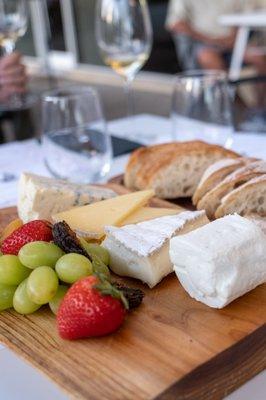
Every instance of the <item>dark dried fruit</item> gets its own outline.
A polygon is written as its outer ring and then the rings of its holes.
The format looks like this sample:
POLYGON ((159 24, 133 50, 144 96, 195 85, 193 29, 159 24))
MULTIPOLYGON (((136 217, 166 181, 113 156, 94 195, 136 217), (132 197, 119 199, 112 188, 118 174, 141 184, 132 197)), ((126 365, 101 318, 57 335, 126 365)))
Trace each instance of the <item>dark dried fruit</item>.
POLYGON ((119 283, 113 283, 113 287, 114 285, 118 290, 122 291, 122 292, 128 303, 129 309, 133 309, 139 307, 142 302, 143 299, 145 295, 143 291, 139 289, 134 288, 130 288, 126 286, 119 283))
POLYGON ((58 246, 66 253, 76 253, 82 255, 83 255, 88 258, 92 261, 89 255, 85 251, 80 244, 79 240, 75 233, 69 226, 69 225, 64 221, 57 223, 53 225, 52 231, 54 243, 58 246))

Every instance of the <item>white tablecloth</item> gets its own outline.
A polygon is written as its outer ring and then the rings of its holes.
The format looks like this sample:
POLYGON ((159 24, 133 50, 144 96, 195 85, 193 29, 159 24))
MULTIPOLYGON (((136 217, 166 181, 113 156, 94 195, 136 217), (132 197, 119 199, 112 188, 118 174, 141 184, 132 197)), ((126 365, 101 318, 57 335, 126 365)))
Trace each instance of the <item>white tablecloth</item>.
MULTIPOLYGON (((49 173, 43 162, 43 156, 41 147, 36 140, 28 140, 23 142, 16 142, 0 146, 0 178, 2 173, 12 173, 18 179, 21 171, 29 171, 49 177, 49 173)), ((172 140, 172 127, 169 119, 151 115, 140 115, 130 119, 126 118, 109 123, 109 132, 120 137, 126 137, 129 130, 132 131, 132 126, 136 129, 136 135, 135 140, 144 144, 151 143, 160 143, 172 140)), ((266 135, 239 133, 233 134, 233 143, 232 148, 238 152, 252 156, 266 159, 266 135)), ((17 179, 8 183, 0 183, 0 207, 4 207, 16 204, 17 192, 17 179)), ((116 158, 113 164, 109 177, 122 172, 126 161, 126 156, 116 158)))
MULTIPOLYGON (((66 395, 44 376, 39 373, 36 369, 16 357, 11 351, 0 345, 0 400, 51 400, 67 400, 66 395)), ((48 176, 50 175, 44 164, 41 149, 38 143, 32 139, 24 142, 7 144, 0 146, 0 174, 6 172, 14 174, 17 179, 21 171, 29 171, 48 176)), ((153 142, 159 143, 171 140, 171 124, 168 119, 150 115, 141 115, 134 118, 134 124, 137 134, 136 140, 140 142, 147 143, 149 135, 153 142)), ((233 149, 249 155, 266 159, 266 135, 259 135, 235 134, 234 137, 233 149)), ((264 400, 266 391, 266 372, 260 374, 229 396, 228 395, 227 400, 249 400, 253 398, 256 400, 264 400)), ((16 204, 17 190, 17 180, 6 183, 0 183, 0 208, 16 204)), ((109 123, 109 129, 111 133, 121 137, 127 137, 126 133, 132 125, 132 121, 127 118, 109 123)), ((122 173, 129 156, 121 156, 114 160, 109 177, 122 173)))

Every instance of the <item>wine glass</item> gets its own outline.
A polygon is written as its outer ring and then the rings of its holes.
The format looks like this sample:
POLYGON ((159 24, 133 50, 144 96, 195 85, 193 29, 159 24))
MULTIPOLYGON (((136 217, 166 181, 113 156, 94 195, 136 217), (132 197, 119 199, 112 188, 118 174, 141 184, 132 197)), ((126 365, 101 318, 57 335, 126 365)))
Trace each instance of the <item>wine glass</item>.
MULTIPOLYGON (((0 45, 2 49, 2 55, 9 55, 14 51, 17 40, 25 34, 27 30, 28 22, 28 7, 27 0, 0 0, 0 45)), ((35 96, 31 95, 13 95, 6 104, 0 104, 0 109, 3 111, 7 111, 19 109, 23 108, 27 108, 31 103, 35 101, 35 96)))
POLYGON ((133 115, 134 108, 131 87, 131 85, 138 72, 146 62, 150 55, 152 44, 152 29, 149 11, 146 0, 97 0, 95 25, 96 29, 96 38, 100 53, 105 63, 113 69, 117 73, 124 78, 126 95, 127 95, 127 109, 129 117, 133 115))
POLYGON ((42 144, 44 157, 47 168, 55 177, 68 180, 79 183, 85 183, 100 182, 106 176, 110 169, 112 157, 112 150, 110 137, 107 132, 105 120, 103 116, 102 109, 99 97, 96 91, 89 87, 83 86, 74 86, 61 89, 54 90, 43 95, 42 102, 42 144))
POLYGON ((171 112, 173 131, 173 138, 176 140, 202 140, 210 143, 219 144, 230 148, 232 144, 233 122, 232 115, 232 94, 230 90, 226 73, 222 71, 213 71, 194 71, 182 73, 176 75, 172 100, 172 112, 171 112))

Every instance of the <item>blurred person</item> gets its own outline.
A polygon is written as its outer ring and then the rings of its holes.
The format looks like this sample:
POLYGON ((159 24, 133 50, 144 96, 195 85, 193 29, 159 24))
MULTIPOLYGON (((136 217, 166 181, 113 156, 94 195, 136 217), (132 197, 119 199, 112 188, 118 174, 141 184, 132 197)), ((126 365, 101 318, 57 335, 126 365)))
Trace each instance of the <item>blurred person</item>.
POLYGON ((20 95, 25 93, 26 91, 27 77, 25 67, 22 62, 21 55, 17 52, 12 53, 12 54, 0 57, 0 102, 4 103, 11 99, 16 94, 20 95))
MULTIPOLYGON (((178 58, 184 70, 201 68, 202 69, 219 69, 226 70, 229 65, 233 48, 235 41, 237 29, 224 26, 220 24, 218 20, 221 15, 226 14, 250 11, 254 11, 258 9, 266 9, 266 0, 170 0, 166 24, 167 29, 172 33, 176 48, 178 58)), ((250 53, 247 48, 245 56, 245 63, 249 64, 254 66, 259 74, 266 74, 266 59, 264 54, 259 54, 250 53)))
POLYGON ((18 95, 22 95, 26 93, 27 85, 27 76, 25 67, 22 62, 22 58, 21 54, 17 52, 13 52, 12 54, 0 56, 0 143, 17 139, 23 139, 27 137, 28 133, 32 131, 32 126, 28 110, 24 109, 18 110, 1 111, 1 104, 5 109, 5 105, 12 104, 12 97, 18 95))

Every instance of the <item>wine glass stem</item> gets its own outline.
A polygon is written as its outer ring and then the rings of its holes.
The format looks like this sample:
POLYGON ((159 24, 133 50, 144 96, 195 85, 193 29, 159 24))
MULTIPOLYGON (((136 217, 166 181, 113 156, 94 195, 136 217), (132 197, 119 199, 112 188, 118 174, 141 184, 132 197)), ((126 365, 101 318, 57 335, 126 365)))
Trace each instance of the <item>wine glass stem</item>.
POLYGON ((132 83, 133 79, 127 78, 126 77, 124 87, 126 96, 127 108, 127 115, 128 117, 132 117, 134 114, 134 99, 132 87, 132 83))
MULTIPOLYGON (((3 54, 5 55, 9 55, 13 53, 15 49, 15 41, 11 40, 6 40, 3 46, 2 45, 3 54)), ((19 94, 13 94, 10 99, 10 103, 15 107, 21 107, 23 100, 23 95, 19 94)))

